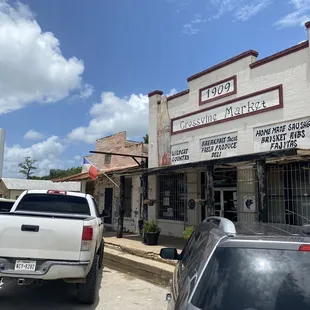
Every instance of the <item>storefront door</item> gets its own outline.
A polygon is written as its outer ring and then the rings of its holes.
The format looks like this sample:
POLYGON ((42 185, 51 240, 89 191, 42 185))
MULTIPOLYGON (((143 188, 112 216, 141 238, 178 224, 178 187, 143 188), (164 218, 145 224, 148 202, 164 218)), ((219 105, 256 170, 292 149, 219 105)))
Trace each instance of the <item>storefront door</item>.
POLYGON ((215 216, 219 216, 227 218, 233 221, 237 221, 237 189, 235 188, 216 188, 214 192, 215 204, 215 216))

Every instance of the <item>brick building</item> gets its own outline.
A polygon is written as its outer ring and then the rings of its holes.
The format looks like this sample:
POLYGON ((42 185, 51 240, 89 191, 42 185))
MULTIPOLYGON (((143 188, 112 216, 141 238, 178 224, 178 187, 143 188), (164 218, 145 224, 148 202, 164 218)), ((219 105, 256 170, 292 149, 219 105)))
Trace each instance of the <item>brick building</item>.
MULTIPOLYGON (((81 181, 82 192, 92 194, 95 198, 99 206, 100 211, 105 210, 108 215, 105 219, 105 227, 116 230, 119 211, 119 192, 120 176, 130 171, 134 171, 139 169, 139 165, 132 157, 106 154, 94 154, 84 157, 100 170, 98 177, 96 181, 91 180, 87 172, 83 171, 79 174, 57 180, 62 182, 67 181, 81 181)), ((134 232, 138 232, 138 221, 141 217, 142 209, 141 180, 139 175, 130 175, 125 177, 124 196, 124 227, 125 231, 134 232)), ((125 131, 96 140, 95 151, 119 154, 123 154, 141 156, 147 156, 148 152, 148 145, 144 143, 127 140, 125 131)), ((142 161, 138 157, 137 161, 142 161)))

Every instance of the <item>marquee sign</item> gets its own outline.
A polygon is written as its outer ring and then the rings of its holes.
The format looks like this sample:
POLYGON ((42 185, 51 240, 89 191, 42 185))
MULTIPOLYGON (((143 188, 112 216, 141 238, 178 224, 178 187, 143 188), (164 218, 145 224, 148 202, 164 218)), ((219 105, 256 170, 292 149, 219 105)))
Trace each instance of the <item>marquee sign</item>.
POLYGON ((259 127, 253 129, 254 147, 254 152, 261 152, 273 150, 279 150, 291 148, 309 148, 310 144, 310 117, 306 117, 308 118, 299 119, 275 124, 259 127))
POLYGON ((235 119, 246 117, 260 113, 262 113, 283 107, 283 92, 282 85, 277 86, 266 89, 237 98, 228 101, 214 106, 174 118, 171 121, 171 134, 176 134, 205 127, 235 119))
POLYGON ((223 158, 230 157, 238 155, 238 133, 237 132, 233 133, 221 135, 200 139, 200 156, 201 160, 206 160, 210 159, 223 158))
POLYGON ((171 146, 171 156, 170 154, 172 165, 174 165, 189 163, 191 161, 190 154, 189 143, 187 142, 183 143, 177 144, 171 146))

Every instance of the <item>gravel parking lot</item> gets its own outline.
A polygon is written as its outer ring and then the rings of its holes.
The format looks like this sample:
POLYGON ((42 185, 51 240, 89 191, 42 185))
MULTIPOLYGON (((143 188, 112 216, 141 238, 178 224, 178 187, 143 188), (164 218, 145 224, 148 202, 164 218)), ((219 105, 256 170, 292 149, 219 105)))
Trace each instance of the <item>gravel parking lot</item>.
POLYGON ((40 288, 33 285, 20 287, 13 283, 6 282, 0 286, 0 304, 1 310, 25 310, 46 309, 69 310, 74 309, 119 310, 123 309, 130 310, 162 310, 166 309, 166 305, 165 296, 168 290, 166 288, 158 286, 134 277, 130 275, 107 268, 104 269, 97 302, 92 306, 80 306, 75 302, 76 292, 73 284, 67 284, 61 281, 44 283, 40 288))

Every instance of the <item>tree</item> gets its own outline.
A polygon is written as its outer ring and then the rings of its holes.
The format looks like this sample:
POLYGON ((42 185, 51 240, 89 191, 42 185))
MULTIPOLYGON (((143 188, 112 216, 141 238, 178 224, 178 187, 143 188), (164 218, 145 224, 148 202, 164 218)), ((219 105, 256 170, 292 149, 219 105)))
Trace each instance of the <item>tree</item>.
POLYGON ((147 133, 143 138, 143 143, 149 144, 148 143, 149 139, 149 135, 147 133))
POLYGON ((38 168, 35 165, 36 162, 37 164, 37 160, 33 159, 32 159, 29 157, 25 157, 25 161, 24 162, 19 164, 20 170, 19 172, 27 177, 25 178, 27 179, 31 179, 32 173, 33 175, 33 170, 35 170, 38 168))
POLYGON ((66 170, 58 169, 50 169, 49 175, 47 175, 40 177, 35 176, 31 176, 31 179, 42 180, 49 180, 58 179, 69 176, 74 175, 81 173, 82 169, 82 167, 71 167, 73 168, 65 169, 66 170))

